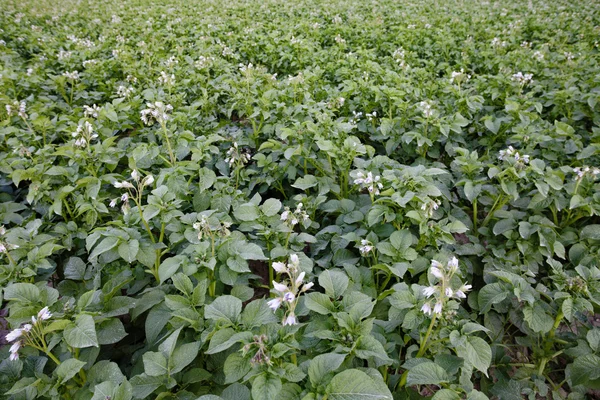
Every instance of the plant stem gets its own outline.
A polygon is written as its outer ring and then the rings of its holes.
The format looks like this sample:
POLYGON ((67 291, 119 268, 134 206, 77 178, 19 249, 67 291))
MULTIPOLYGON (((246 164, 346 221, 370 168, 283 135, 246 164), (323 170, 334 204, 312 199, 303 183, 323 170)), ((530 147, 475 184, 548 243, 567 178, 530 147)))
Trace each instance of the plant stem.
POLYGON ((170 165, 173 166, 175 165, 175 157, 172 150, 169 138, 168 132, 166 128, 166 124, 164 123, 165 122, 161 123, 162 130, 167 146, 170 158, 170 165))

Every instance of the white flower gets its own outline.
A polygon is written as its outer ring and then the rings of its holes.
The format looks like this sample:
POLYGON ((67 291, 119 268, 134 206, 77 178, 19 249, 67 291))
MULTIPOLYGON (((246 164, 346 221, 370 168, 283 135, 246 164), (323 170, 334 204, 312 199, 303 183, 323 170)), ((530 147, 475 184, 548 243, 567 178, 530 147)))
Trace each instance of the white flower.
POLYGON ((306 274, 303 270, 296 279, 295 283, 298 287, 301 284, 306 274))
POLYGON ((307 291, 314 286, 314 282, 309 282, 305 284, 304 284, 302 289, 303 293, 305 291, 307 291))
POLYGON ((6 246, 4 244, 0 243, 0 253, 5 253, 7 249, 6 250, 6 246))
POLYGON ((14 361, 18 360, 19 358, 19 356, 17 352, 13 353, 11 353, 9 357, 9 360, 14 361))
POLYGON ((462 299, 466 298, 466 294, 461 290, 460 289, 458 290, 454 293, 455 297, 462 299))
POLYGON ((23 329, 22 327, 23 332, 30 332, 32 330, 33 326, 30 324, 27 324, 23 325, 23 329))
POLYGON ((23 329, 18 328, 13 330, 6 335, 6 338, 7 342, 12 342, 14 341, 23 335, 23 329))
POLYGON ((299 219, 294 218, 290 221, 291 225, 297 225, 299 221, 297 220, 299 219))
POLYGON ((154 177, 151 175, 147 175, 142 181, 142 185, 144 186, 148 186, 152 184, 154 181, 154 177))
POLYGON ((293 325, 297 324, 297 320, 294 314, 292 312, 291 314, 287 316, 283 323, 284 326, 289 325, 293 325))
POLYGON ((432 311, 430 304, 427 302, 426 304, 425 302, 421 308, 421 310, 424 314, 428 315, 431 315, 432 311))
POLYGON ((291 254, 290 257, 290 262, 294 265, 298 266, 300 261, 297 254, 291 254))
POLYGON ((291 212, 287 210, 285 211, 281 214, 281 220, 285 221, 286 220, 288 219, 290 213, 291 212))
POLYGON ((454 257, 448 261, 448 267, 449 267, 455 270, 458 268, 459 262, 457 258, 455 257, 454 257))
POLYGON ((283 284, 273 281, 273 286, 275 289, 276 290, 282 293, 287 292, 289 291, 288 287, 284 284, 283 284))
POLYGON ((435 286, 430 286, 423 289, 423 293, 427 298, 431 296, 437 291, 437 287, 435 286))
POLYGON ((137 181, 139 180, 140 176, 139 172, 135 169, 134 169, 131 174, 131 177, 137 181))
POLYGON ((435 305, 433 311, 433 312, 437 314, 441 314, 442 310, 442 303, 438 301, 435 305))
POLYGON ((445 289, 445 292, 446 296, 451 297, 452 297, 453 293, 453 290, 449 287, 445 289))
POLYGON ((275 311, 278 309, 282 302, 282 299, 280 298, 275 298, 267 302, 268 306, 274 311, 275 311))
POLYGON ((274 262, 272 265, 273 268, 276 272, 281 273, 286 272, 287 270, 286 264, 282 262, 274 262))
POLYGON ((431 267, 430 270, 431 273, 436 277, 440 279, 442 279, 444 276, 441 270, 437 267, 431 267))
POLYGON ((114 200, 113 198, 109 204, 110 207, 113 208, 117 205, 117 203, 118 199, 116 197, 114 200))
POLYGON ((9 351, 12 353, 17 353, 21 346, 21 342, 20 341, 16 341, 10 348, 9 351))
POLYGON ((291 292, 286 292, 283 297, 283 300, 289 303, 290 303, 295 300, 295 295, 291 292))
POLYGON ((126 181, 118 182, 118 181, 113 184, 115 188, 134 188, 134 186, 130 183, 126 181))
POLYGON ((47 306, 40 310, 37 315, 38 319, 43 320, 47 320, 52 317, 52 315, 49 310, 47 306))
POLYGON ((121 201, 124 202, 128 201, 129 196, 128 193, 124 193, 121 197, 121 201))

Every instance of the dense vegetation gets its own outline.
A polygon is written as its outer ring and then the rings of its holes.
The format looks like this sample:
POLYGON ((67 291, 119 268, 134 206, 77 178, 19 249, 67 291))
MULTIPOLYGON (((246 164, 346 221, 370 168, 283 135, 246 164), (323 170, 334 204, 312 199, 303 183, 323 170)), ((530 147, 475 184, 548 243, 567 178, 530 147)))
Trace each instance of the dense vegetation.
POLYGON ((600 387, 600 330, 596 313, 600 307, 600 72, 599 66, 600 4, 594 1, 455 1, 263 0, 88 1, 3 0, 0 17, 0 278, 3 324, 0 372, 0 397, 8 399, 60 399, 345 400, 418 398, 451 399, 582 399, 600 387))

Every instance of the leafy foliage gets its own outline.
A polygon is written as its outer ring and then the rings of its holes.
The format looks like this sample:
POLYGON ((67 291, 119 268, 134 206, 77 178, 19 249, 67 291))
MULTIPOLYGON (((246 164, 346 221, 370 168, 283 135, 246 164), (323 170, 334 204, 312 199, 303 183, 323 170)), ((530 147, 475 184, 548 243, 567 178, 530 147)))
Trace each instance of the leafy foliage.
POLYGON ((4 1, 0 23, 0 285, 5 330, 1 336, 0 397, 8 399, 160 399, 289 400, 551 398, 581 399, 600 386, 600 332, 595 314, 600 306, 600 144, 598 24, 600 9, 595 1, 500 2, 458 1, 213 1, 4 1))

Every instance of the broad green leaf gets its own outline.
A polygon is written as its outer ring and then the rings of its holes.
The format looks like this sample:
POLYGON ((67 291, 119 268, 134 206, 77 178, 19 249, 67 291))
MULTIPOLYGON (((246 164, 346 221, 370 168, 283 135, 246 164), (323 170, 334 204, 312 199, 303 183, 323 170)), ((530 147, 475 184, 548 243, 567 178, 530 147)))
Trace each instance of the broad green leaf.
POLYGON ((126 261, 130 263, 136 260, 136 257, 139 250, 139 241, 133 239, 128 242, 121 243, 118 248, 118 252, 121 257, 126 261))
POLYGON ((381 385, 377 383, 365 373, 356 369, 348 369, 334 376, 326 389, 327 396, 328 400, 392 400, 393 398, 390 392, 385 385, 381 385))
POLYGON ((97 245, 89 256, 89 259, 93 259, 106 252, 116 247, 120 239, 117 237, 111 236, 113 237, 106 237, 97 245))
POLYGON ((249 330, 253 328, 268 324, 277 322, 277 318, 264 299, 259 299, 253 301, 246 305, 241 315, 241 323, 249 330))
POLYGON ((104 321, 98 325, 97 330, 97 335, 98 343, 102 345, 109 344, 113 344, 118 342, 124 338, 127 334, 125 330, 122 322, 117 318, 111 318, 104 321))
POLYGON ((269 374, 262 374, 257 376, 252 383, 252 389, 251 391, 253 400, 279 400, 279 394, 282 388, 282 383, 279 377, 269 374))
POLYGON ((170 366, 171 374, 177 373, 194 361, 198 353, 200 346, 201 342, 191 342, 180 346, 175 349, 170 359, 170 366))
POLYGON ((593 225, 588 225, 584 227, 583 228, 580 235, 581 239, 587 239, 600 240, 600 224, 591 224, 593 225))
POLYGON ((490 310, 491 306, 504 300, 508 296, 509 292, 499 283, 493 283, 485 286, 479 291, 478 298, 479 310, 481 314, 487 313, 490 310))
POLYGON ((224 365, 223 370, 225 374, 225 383, 231 383, 236 382, 242 379, 252 368, 250 361, 242 356, 238 351, 229 355, 224 365))
POLYGON ((317 185, 318 183, 316 178, 312 175, 305 175, 305 176, 297 179, 294 184, 291 185, 292 187, 300 189, 305 191, 305 190, 313 187, 317 185))
POLYGON ((529 327, 535 332, 541 333, 545 333, 549 332, 552 328, 554 322, 552 316, 546 313, 543 307, 537 303, 532 306, 528 306, 523 309, 523 316, 524 320, 528 323, 529 327))
POLYGON ((332 298, 337 298, 341 297, 344 292, 347 288, 349 283, 349 279, 346 274, 346 273, 340 270, 332 269, 327 269, 322 272, 318 277, 319 285, 324 288, 327 295, 332 298))
POLYGON ((280 210, 282 206, 282 202, 276 199, 270 198, 265 201, 260 207, 262 212, 267 216, 273 216, 277 214, 280 210))
POLYGON ((147 352, 143 354, 144 372, 149 376, 162 376, 168 374, 167 361, 165 357, 162 352, 147 352))
POLYGON ((251 203, 246 203, 241 205, 234 210, 234 215, 237 220, 246 222, 253 221, 259 218, 259 209, 255 204, 251 203))
POLYGON ((341 366, 346 356, 345 354, 327 353, 325 354, 318 355, 311 360, 308 368, 308 375, 311 383, 316 386, 321 383, 324 378, 329 374, 334 372, 341 366))
POLYGON ((76 375, 86 363, 86 362, 72 358, 61 362, 61 364, 56 368, 55 372, 58 378, 60 383, 64 383, 76 375))
POLYGON ((172 277, 182 265, 186 259, 185 256, 180 255, 171 257, 164 260, 160 265, 158 269, 158 273, 160 282, 161 283, 172 277))
POLYGON ((242 309, 242 301, 234 296, 226 295, 217 298, 209 305, 205 307, 205 318, 217 321, 224 321, 235 324, 242 309))
POLYGON ((425 361, 410 368, 407 377, 407 386, 418 385, 439 385, 442 383, 448 382, 449 378, 445 370, 438 365, 429 361, 425 361))
POLYGON ((82 314, 76 317, 76 321, 65 327, 63 335, 66 342, 71 346, 77 348, 84 348, 93 346, 98 347, 99 343, 97 338, 94 320, 90 315, 82 314))

